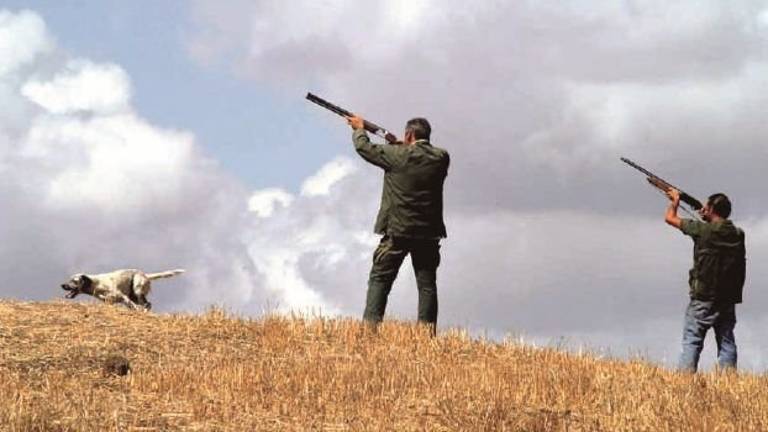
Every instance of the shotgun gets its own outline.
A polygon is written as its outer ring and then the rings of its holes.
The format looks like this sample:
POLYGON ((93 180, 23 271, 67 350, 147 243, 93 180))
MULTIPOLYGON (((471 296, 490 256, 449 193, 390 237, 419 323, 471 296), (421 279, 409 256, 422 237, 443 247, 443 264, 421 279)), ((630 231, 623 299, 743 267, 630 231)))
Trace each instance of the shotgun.
POLYGON ((680 200, 688 205, 695 211, 700 210, 703 206, 700 201, 665 180, 626 158, 622 157, 621 161, 632 167, 647 176, 647 182, 664 193, 671 189, 677 189, 680 193, 680 200))
MULTIPOLYGON (((306 96, 306 99, 343 117, 348 117, 353 116, 353 113, 321 98, 313 94, 308 92, 306 96)), ((383 138, 388 142, 392 144, 398 143, 396 136, 384 128, 367 120, 364 120, 364 128, 365 130, 383 138)))

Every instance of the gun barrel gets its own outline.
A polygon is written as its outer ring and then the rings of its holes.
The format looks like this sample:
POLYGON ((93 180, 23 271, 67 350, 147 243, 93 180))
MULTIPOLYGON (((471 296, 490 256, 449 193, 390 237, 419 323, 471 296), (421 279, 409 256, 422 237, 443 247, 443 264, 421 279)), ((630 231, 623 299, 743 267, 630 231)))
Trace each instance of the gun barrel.
POLYGON ((352 115, 352 113, 322 98, 315 95, 310 92, 307 92, 306 99, 339 115, 347 117, 352 115))
MULTIPOLYGON (((353 116, 353 113, 330 102, 318 96, 308 92, 306 96, 306 99, 341 116, 346 117, 353 116)), ((364 120, 364 126, 365 130, 389 140, 388 135, 394 136, 387 130, 368 120, 364 120)))
POLYGON ((646 175, 650 177, 654 177, 657 178, 659 177, 644 168, 638 165, 632 161, 624 157, 620 157, 621 161, 641 172, 646 175))

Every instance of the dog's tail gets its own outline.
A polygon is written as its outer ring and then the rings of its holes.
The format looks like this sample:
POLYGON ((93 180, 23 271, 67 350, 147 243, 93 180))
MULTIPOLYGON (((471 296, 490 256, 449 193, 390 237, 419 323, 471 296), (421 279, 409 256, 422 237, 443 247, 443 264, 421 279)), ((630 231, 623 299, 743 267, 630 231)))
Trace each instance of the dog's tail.
POLYGON ((147 278, 151 280, 166 278, 172 277, 185 272, 185 270, 183 269, 177 269, 168 271, 163 272, 153 273, 146 274, 147 278))

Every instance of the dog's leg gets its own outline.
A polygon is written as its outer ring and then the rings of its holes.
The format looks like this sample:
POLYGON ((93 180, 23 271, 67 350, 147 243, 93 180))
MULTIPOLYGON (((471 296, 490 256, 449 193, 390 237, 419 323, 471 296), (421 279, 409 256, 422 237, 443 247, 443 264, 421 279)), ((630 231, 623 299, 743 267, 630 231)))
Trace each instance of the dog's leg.
POLYGON ((121 294, 123 298, 123 303, 130 307, 131 309, 135 310, 139 310, 143 309, 143 308, 134 302, 124 294, 121 294))
POLYGON ((151 309, 151 303, 147 300, 147 296, 151 290, 151 281, 144 273, 138 273, 133 278, 133 292, 136 298, 136 303, 142 307, 147 311, 151 309))
POLYGON ((105 301, 111 304, 121 303, 133 310, 139 310, 140 308, 139 306, 124 294, 119 292, 112 292, 114 293, 109 293, 105 301))
POLYGON ((114 301, 111 297, 102 292, 98 292, 93 294, 94 297, 106 303, 113 303, 114 301))
POLYGON ((143 294, 142 294, 138 296, 138 304, 142 306, 147 311, 151 309, 152 305, 147 299, 145 295, 143 294))

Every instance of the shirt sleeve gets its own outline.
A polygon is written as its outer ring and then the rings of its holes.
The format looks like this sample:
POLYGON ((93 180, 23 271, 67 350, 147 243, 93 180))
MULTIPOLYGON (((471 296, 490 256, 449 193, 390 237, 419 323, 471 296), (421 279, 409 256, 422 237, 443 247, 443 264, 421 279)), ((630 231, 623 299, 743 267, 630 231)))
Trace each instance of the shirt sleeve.
POLYGON ((380 167, 386 170, 390 170, 398 164, 399 154, 397 146, 388 144, 384 145, 371 143, 369 138, 364 129, 360 129, 353 132, 353 143, 358 154, 364 159, 370 163, 380 167))
POLYGON ((698 221, 691 219, 683 219, 681 222, 681 230, 684 234, 693 238, 699 238, 703 232, 706 228, 706 224, 704 222, 698 221))

